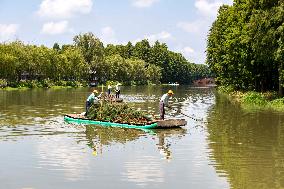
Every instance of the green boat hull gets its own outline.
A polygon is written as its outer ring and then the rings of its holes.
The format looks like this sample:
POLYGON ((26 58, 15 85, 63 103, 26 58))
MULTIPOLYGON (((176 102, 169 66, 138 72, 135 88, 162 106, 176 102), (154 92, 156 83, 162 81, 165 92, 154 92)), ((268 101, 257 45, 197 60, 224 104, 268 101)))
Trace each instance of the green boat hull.
POLYGON ((142 126, 129 124, 121 123, 116 123, 110 122, 98 121, 86 119, 81 118, 77 118, 71 117, 67 115, 65 115, 64 118, 65 121, 69 123, 86 124, 91 124, 103 126, 108 127, 114 127, 127 128, 144 129, 153 129, 158 127, 158 125, 157 123, 153 123, 148 125, 140 125, 142 126))

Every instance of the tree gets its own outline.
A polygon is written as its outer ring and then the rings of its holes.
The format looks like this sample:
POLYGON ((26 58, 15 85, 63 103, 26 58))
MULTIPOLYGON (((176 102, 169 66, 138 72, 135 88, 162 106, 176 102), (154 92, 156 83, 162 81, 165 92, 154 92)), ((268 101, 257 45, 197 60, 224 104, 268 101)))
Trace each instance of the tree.
POLYGON ((60 51, 61 50, 59 44, 58 43, 54 43, 53 48, 53 50, 60 51))
POLYGON ((136 43, 134 47, 130 41, 125 45, 114 45, 110 44, 104 49, 102 42, 91 33, 75 35, 74 40, 74 44, 63 44, 61 48, 58 43, 54 43, 53 47, 49 48, 45 46, 26 45, 22 42, 18 41, 0 44, 0 78, 15 86, 21 82, 21 76, 28 75, 26 79, 35 80, 39 83, 45 83, 42 85, 49 86, 47 82, 62 83, 67 83, 64 81, 75 81, 88 80, 90 71, 95 72, 99 82, 103 83, 109 80, 114 80, 128 84, 134 84, 141 85, 149 83, 174 82, 178 82, 182 84, 188 84, 193 80, 194 76, 198 77, 207 73, 202 69, 194 69, 196 65, 187 61, 181 54, 170 51, 165 43, 161 43, 157 40, 152 47, 146 39, 136 43))
POLYGON ((145 61, 145 62, 149 62, 150 56, 150 48, 151 48, 149 43, 147 39, 143 39, 142 41, 136 43, 133 50, 133 56, 145 61))
POLYGON ((283 11, 283 1, 277 0, 268 1, 238 0, 231 6, 223 6, 219 9, 219 13, 217 18, 210 29, 207 41, 207 63, 211 69, 215 72, 218 81, 221 85, 230 86, 237 90, 254 90, 258 91, 277 90, 279 87, 279 95, 283 84, 281 75, 283 71, 281 57, 281 44, 283 33, 283 22, 284 18, 283 11))
POLYGON ((76 35, 73 39, 75 46, 81 50, 85 60, 90 66, 91 69, 94 70, 96 64, 104 61, 104 50, 103 43, 96 37, 95 37, 93 33, 90 32, 88 33, 76 35))

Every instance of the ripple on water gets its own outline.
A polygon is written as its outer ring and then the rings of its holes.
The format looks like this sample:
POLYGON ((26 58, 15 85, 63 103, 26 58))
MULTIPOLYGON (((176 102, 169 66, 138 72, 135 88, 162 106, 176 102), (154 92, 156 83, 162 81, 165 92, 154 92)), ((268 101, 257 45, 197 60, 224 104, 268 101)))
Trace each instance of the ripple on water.
POLYGON ((122 173, 123 178, 121 179, 124 181, 128 181, 137 183, 139 185, 151 185, 151 183, 160 183, 164 182, 164 178, 165 176, 160 163, 160 159, 156 157, 152 156, 144 156, 143 158, 139 158, 134 161, 129 161, 125 163, 126 172, 122 173), (147 161, 144 160, 147 159, 147 161))
POLYGON ((80 180, 84 178, 84 176, 89 168, 90 160, 87 156, 82 156, 82 149, 84 150, 80 144, 76 143, 71 137, 69 138, 58 136, 54 136, 51 138, 47 136, 38 141, 37 149, 37 153, 39 161, 39 167, 44 169, 48 169, 54 171, 63 171, 66 179, 71 180, 80 180))

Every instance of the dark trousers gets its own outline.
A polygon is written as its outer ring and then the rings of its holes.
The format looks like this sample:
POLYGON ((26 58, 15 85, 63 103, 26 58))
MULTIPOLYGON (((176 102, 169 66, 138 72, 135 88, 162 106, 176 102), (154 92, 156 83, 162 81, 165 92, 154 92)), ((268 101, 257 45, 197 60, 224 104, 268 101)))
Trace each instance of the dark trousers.
POLYGON ((85 116, 87 116, 89 109, 91 106, 91 102, 87 101, 86 100, 86 104, 85 109, 86 109, 85 116))
POLYGON ((165 107, 164 102, 160 101, 159 105, 160 115, 160 119, 164 120, 165 111, 165 107))
POLYGON ((120 93, 120 89, 119 91, 116 91, 116 98, 119 98, 120 93))
POLYGON ((108 89, 108 95, 109 97, 111 93, 111 89, 108 89))

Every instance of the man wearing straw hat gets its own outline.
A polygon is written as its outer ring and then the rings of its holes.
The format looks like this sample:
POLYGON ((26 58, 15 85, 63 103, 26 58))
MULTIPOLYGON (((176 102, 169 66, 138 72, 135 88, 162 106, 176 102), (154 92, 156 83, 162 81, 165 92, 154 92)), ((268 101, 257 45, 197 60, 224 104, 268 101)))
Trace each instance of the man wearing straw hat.
POLYGON ((169 107, 169 98, 171 98, 173 94, 174 94, 172 90, 169 90, 168 92, 161 97, 159 104, 160 115, 160 119, 164 120, 165 110, 165 106, 168 107, 169 107))
POLYGON ((116 98, 119 98, 120 94, 120 85, 122 84, 118 83, 117 83, 115 87, 116 98))
POLYGON ((99 102, 100 95, 97 94, 99 93, 98 90, 93 90, 93 91, 89 96, 86 101, 86 109, 85 116, 87 116, 89 109, 90 108, 92 104, 98 104, 99 102))

